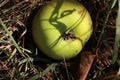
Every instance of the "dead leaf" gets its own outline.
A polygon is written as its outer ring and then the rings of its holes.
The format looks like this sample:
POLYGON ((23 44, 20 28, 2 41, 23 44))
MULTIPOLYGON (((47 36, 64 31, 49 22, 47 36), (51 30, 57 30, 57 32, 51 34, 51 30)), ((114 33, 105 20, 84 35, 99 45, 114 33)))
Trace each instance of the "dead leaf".
POLYGON ((94 60, 95 56, 92 52, 83 52, 79 55, 78 56, 75 63, 73 65, 73 71, 75 78, 75 80, 85 80, 91 67, 94 60))

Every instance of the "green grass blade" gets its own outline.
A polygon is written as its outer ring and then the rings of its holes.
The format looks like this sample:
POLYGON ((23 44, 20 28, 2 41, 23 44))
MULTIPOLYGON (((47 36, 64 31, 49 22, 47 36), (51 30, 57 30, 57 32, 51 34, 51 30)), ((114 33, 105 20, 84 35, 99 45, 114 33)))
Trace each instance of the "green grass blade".
POLYGON ((116 32, 115 39, 114 48, 113 61, 112 59, 113 63, 114 64, 117 60, 118 56, 118 52, 120 45, 120 0, 118 0, 118 5, 119 7, 117 16, 116 21, 116 32))
POLYGON ((70 80, 70 78, 67 66, 65 58, 64 59, 65 69, 66 71, 68 80, 70 80))
POLYGON ((30 80, 36 80, 44 76, 52 69, 56 67, 58 63, 52 63, 51 65, 47 67, 44 71, 37 74, 29 79, 30 80))
POLYGON ((109 10, 111 10, 115 5, 117 1, 118 0, 112 0, 110 4, 109 10))
POLYGON ((17 49, 19 52, 19 53, 23 53, 22 52, 20 48, 14 39, 5 25, 5 23, 4 25, 1 19, 0 20, 0 26, 2 26, 7 33, 14 45, 17 49))
POLYGON ((23 80, 21 76, 17 65, 15 65, 15 69, 16 75, 14 76, 18 79, 16 80, 23 80))
POLYGON ((19 66, 24 63, 32 61, 30 62, 33 62, 33 58, 25 58, 27 59, 23 59, 23 60, 19 62, 18 66, 19 66))
POLYGON ((105 19, 101 33, 98 40, 97 47, 98 48, 100 42, 103 36, 104 32, 104 31, 106 27, 107 22, 112 9, 115 5, 117 1, 118 0, 112 0, 109 6, 109 9, 105 18, 105 19))

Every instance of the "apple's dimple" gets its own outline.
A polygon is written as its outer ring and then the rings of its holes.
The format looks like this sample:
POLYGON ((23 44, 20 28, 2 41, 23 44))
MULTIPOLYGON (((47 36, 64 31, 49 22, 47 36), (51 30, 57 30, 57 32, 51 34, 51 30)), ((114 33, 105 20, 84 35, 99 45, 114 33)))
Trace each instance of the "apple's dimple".
POLYGON ((92 21, 90 16, 88 12, 83 5, 74 0, 54 0, 47 4, 45 5, 36 12, 36 14, 33 19, 32 26, 32 30, 33 38, 36 44, 40 50, 48 56, 54 59, 61 60, 66 59, 70 59, 76 56, 81 51, 83 47, 90 37, 92 33, 92 21))
POLYGON ((63 40, 70 40, 74 41, 76 39, 75 35, 71 32, 67 32, 69 33, 65 33, 61 36, 65 39, 63 40))

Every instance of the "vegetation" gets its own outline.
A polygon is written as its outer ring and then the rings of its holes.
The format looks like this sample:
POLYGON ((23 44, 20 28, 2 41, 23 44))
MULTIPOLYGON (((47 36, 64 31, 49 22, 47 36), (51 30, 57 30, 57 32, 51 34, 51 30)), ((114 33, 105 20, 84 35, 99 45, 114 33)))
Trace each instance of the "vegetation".
POLYGON ((79 0, 78 2, 82 3, 87 9, 89 11, 93 21, 94 32, 91 38, 85 46, 81 53, 76 57, 75 58, 68 61, 64 60, 62 61, 58 61, 51 59, 47 57, 38 49, 37 48, 32 39, 31 30, 31 22, 35 12, 41 7, 45 5, 44 4, 49 2, 49 0, 0 0, 0 80, 79 80, 83 79, 100 80, 119 80, 120 78, 120 67, 119 69, 120 63, 119 49, 120 45, 120 22, 119 24, 120 18, 120 0, 79 0))

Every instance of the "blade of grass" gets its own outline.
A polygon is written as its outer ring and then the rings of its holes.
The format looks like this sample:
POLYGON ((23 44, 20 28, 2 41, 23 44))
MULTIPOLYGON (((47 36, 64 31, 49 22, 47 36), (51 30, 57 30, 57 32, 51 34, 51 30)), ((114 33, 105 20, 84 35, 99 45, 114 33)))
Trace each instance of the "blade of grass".
POLYGON ((23 80, 21 76, 17 65, 15 65, 15 70, 16 74, 15 75, 17 79, 18 80, 23 80))
POLYGON ((8 44, 10 43, 4 40, 0 39, 0 43, 7 44, 8 44))
POLYGON ((27 58, 23 59, 23 60, 19 62, 18 66, 20 66, 22 64, 27 62, 28 61, 29 61, 33 62, 33 58, 27 58))
POLYGON ((29 62, 40 61, 46 63, 52 63, 52 61, 48 59, 36 57, 31 58, 31 57, 27 58, 26 58, 20 61, 18 65, 20 66, 22 64, 26 63, 28 60, 29 62))
POLYGON ((13 58, 13 57, 17 51, 17 49, 15 48, 8 59, 6 60, 9 61, 13 58))
POLYGON ((98 40, 97 47, 98 48, 100 42, 103 36, 104 32, 104 31, 106 27, 107 22, 112 9, 115 5, 117 1, 118 0, 112 0, 109 6, 109 9, 105 18, 105 21, 104 21, 102 30, 98 40))
POLYGON ((26 52, 31 54, 32 52, 29 50, 25 48, 21 47, 20 48, 20 49, 26 52))
POLYGON ((36 80, 46 75, 51 69, 55 68, 58 64, 59 63, 52 63, 51 65, 46 68, 43 72, 40 72, 34 76, 29 79, 30 80, 36 80))
POLYGON ((68 71, 66 61, 64 57, 63 56, 65 67, 65 68, 67 75, 68 80, 70 80, 69 72, 68 71))
POLYGON ((15 47, 16 47, 20 54, 21 53, 22 53, 21 49, 20 48, 16 42, 13 37, 10 33, 6 26, 5 27, 5 23, 4 25, 1 19, 0 20, 0 26, 2 26, 7 33, 10 38, 10 39, 13 43, 15 47))
POLYGON ((120 45, 120 0, 118 0, 118 5, 119 7, 117 16, 116 21, 116 33, 115 38, 114 49, 113 60, 112 58, 113 65, 117 60, 118 56, 118 52, 120 45))

